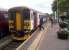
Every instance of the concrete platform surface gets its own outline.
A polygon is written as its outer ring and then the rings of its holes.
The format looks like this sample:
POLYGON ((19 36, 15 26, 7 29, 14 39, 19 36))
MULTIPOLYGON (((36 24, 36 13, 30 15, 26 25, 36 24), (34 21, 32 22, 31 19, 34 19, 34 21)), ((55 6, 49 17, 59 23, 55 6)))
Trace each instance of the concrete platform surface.
POLYGON ((44 35, 43 35, 39 44, 37 48, 35 49, 38 50, 69 50, 69 40, 61 40, 57 38, 57 33, 56 33, 59 29, 59 28, 58 24, 55 24, 51 27, 49 24, 49 30, 46 34, 45 32, 44 35))

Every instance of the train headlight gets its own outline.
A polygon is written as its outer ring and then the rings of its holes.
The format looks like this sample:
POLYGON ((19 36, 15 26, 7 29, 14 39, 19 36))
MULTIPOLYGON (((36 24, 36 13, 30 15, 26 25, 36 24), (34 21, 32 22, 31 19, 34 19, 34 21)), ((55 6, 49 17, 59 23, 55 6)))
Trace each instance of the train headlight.
POLYGON ((29 29, 29 25, 30 27, 29 23, 24 23, 24 29, 29 29))
POLYGON ((15 22, 13 20, 9 20, 9 30, 13 29, 14 27, 13 23, 15 22))

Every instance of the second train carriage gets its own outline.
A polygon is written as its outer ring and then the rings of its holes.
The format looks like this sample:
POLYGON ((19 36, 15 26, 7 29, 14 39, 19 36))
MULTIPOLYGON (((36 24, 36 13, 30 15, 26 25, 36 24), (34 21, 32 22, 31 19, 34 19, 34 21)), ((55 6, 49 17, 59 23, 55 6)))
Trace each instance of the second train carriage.
POLYGON ((9 12, 9 29, 12 34, 13 32, 13 38, 17 40, 23 40, 27 38, 28 36, 29 34, 30 36, 31 31, 35 30, 37 27, 38 29, 38 27, 40 24, 40 15, 39 17, 40 13, 36 11, 26 7, 15 7, 10 9, 9 8, 8 14, 9 12))
POLYGON ((47 16, 44 14, 40 14, 39 16, 42 21, 42 26, 46 21, 47 23, 47 16))
POLYGON ((9 29, 9 28, 8 25, 9 27, 8 22, 8 11, 4 10, 0 10, 0 39, 8 35, 9 29))

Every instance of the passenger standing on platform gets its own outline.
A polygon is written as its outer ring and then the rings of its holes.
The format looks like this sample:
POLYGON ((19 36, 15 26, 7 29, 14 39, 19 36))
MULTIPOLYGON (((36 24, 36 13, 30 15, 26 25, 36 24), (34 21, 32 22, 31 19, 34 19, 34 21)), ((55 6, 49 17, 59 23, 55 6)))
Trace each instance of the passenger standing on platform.
POLYGON ((39 29, 41 30, 45 28, 42 26, 43 22, 43 18, 40 18, 40 22, 39 29))
POLYGON ((49 18, 51 22, 51 27, 53 27, 53 21, 52 17, 49 18))

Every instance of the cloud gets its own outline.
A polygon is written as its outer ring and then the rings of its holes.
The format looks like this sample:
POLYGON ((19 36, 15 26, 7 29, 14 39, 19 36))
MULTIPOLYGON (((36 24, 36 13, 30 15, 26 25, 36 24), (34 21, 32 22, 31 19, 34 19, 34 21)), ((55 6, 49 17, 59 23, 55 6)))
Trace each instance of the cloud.
POLYGON ((0 0, 0 7, 3 8, 10 9, 8 8, 19 6, 25 6, 38 10, 42 12, 51 13, 52 13, 51 6, 51 5, 53 1, 54 0, 0 0))

